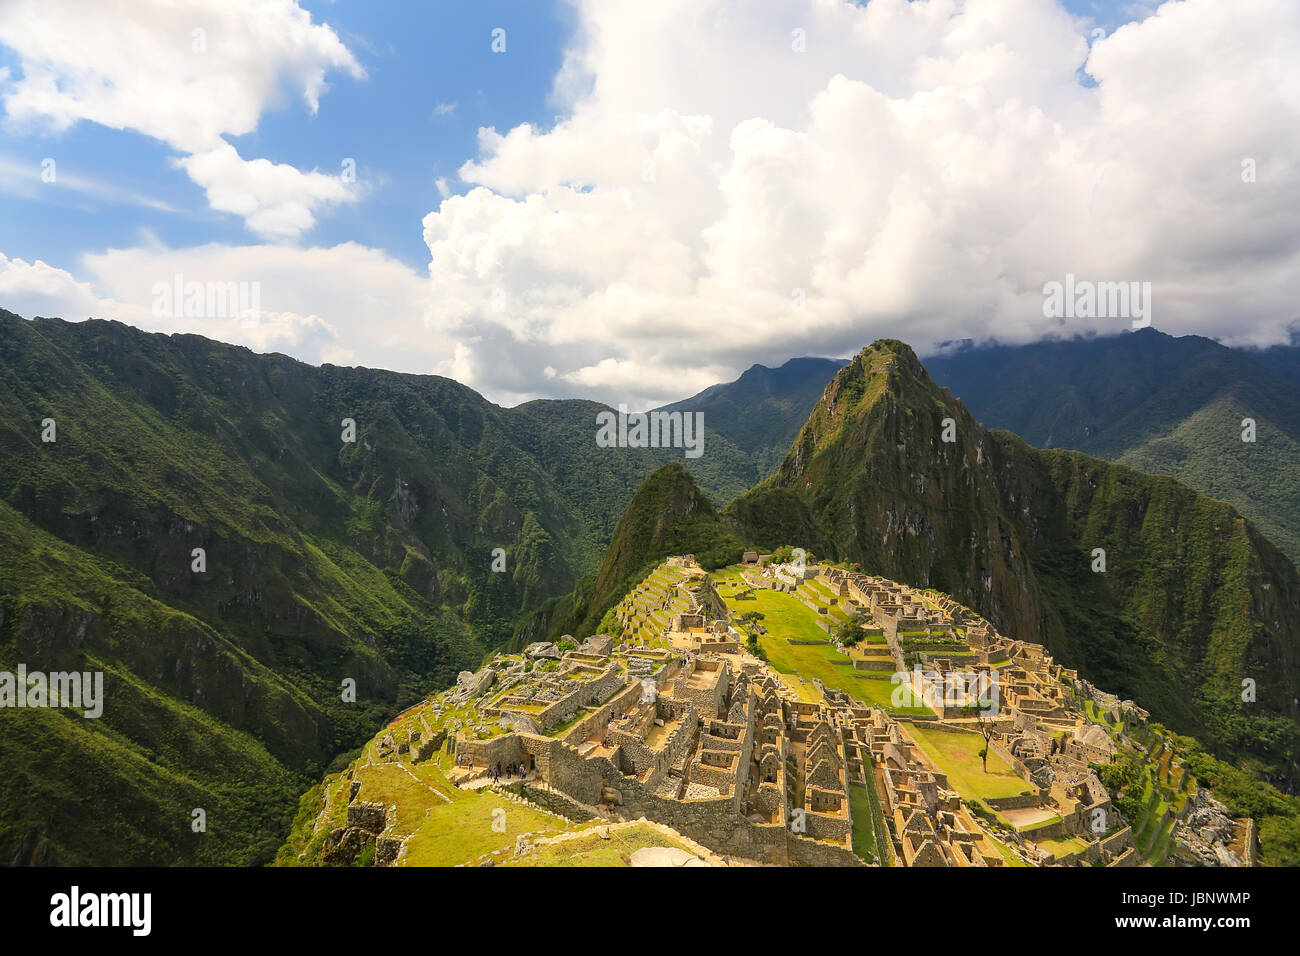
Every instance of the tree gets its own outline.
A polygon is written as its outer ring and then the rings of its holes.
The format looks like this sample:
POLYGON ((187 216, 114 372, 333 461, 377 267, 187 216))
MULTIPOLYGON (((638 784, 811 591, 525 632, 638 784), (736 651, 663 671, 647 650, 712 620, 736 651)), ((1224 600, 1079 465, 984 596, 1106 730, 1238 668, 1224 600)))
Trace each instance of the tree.
POLYGON ((855 620, 847 620, 839 625, 836 632, 836 639, 843 647, 852 647, 861 642, 866 637, 866 630, 855 620))
POLYGON ((994 726, 992 722, 982 717, 978 717, 978 723, 979 729, 985 740, 985 747, 978 752, 983 764, 984 773, 987 773, 987 758, 991 739, 994 733, 994 726))

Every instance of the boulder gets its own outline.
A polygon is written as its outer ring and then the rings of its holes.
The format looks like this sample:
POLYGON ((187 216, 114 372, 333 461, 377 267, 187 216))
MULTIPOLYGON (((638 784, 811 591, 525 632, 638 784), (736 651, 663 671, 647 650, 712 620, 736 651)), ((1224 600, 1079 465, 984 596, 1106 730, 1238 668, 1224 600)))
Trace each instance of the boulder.
POLYGON ((458 675, 456 688, 450 693, 450 698, 453 703, 458 705, 479 696, 487 690, 493 683, 496 675, 494 670, 489 665, 476 672, 463 671, 458 675))
POLYGON ((598 634, 587 637, 578 648, 581 653, 598 656, 608 656, 612 650, 614 642, 613 638, 607 635, 598 634))

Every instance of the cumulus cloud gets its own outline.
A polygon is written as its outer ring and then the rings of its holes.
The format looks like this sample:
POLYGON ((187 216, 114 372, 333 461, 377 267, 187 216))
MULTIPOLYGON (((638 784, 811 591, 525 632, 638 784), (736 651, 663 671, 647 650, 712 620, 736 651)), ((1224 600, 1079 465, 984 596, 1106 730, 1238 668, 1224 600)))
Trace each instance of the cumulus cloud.
POLYGON ((315 113, 330 70, 362 78, 364 70, 330 27, 316 23, 294 0, 193 0, 182 5, 164 0, 135 0, 126 17, 118 5, 94 0, 8 0, 0 6, 0 41, 16 53, 22 75, 11 79, 3 98, 7 122, 13 129, 40 123, 60 131, 84 120, 119 130, 134 130, 164 142, 182 154, 179 164, 206 192, 212 208, 242 216, 251 230, 266 237, 296 236, 312 226, 320 208, 356 198, 339 178, 261 159, 244 159, 224 137, 253 132, 264 110, 281 105, 287 94, 299 97, 315 113))
POLYGON ((1182 0, 1089 44, 1091 27, 1051 0, 875 0, 865 5, 819 0, 773 5, 734 0, 668 0, 655 4, 580 0, 578 30, 555 86, 566 117, 551 128, 481 129, 478 155, 458 171, 469 191, 447 197, 423 220, 439 327, 460 339, 454 368, 488 393, 555 394, 562 388, 640 404, 671 399, 756 361, 778 362, 793 354, 846 354, 882 335, 900 337, 926 352, 955 339, 1018 341, 1128 328, 1127 318, 1061 319, 1045 317, 1043 284, 1064 279, 1152 282, 1154 326, 1169 332, 1214 335, 1236 345, 1284 341, 1300 292, 1300 73, 1300 7, 1290 0, 1182 0))
POLYGON ((431 330, 423 320, 429 307, 428 279, 380 251, 350 242, 331 247, 299 248, 281 245, 233 246, 218 244, 172 249, 154 242, 87 255, 81 260, 85 280, 40 261, 30 262, 0 254, 0 304, 23 316, 47 315, 76 320, 87 318, 116 319, 151 331, 195 333, 265 352, 280 351, 312 363, 359 364, 424 374, 448 372, 455 356, 455 343, 431 330))

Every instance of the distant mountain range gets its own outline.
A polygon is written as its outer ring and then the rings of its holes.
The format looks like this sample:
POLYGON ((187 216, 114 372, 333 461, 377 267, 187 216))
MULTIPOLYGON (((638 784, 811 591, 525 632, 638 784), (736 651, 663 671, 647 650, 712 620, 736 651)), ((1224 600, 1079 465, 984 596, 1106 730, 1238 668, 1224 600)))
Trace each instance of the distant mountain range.
POLYGON ((1036 447, 1075 449, 1155 474, 1166 474, 1237 507, 1295 561, 1300 561, 1300 348, 1288 346, 1259 351, 1234 350, 1198 336, 1172 337, 1149 328, 1121 336, 972 349, 924 361, 933 378, 959 396, 985 426, 1010 430, 1036 447), (1255 442, 1242 441, 1244 418, 1255 421, 1255 442))
POLYGON ((725 504, 773 472, 835 373, 846 364, 842 359, 793 358, 775 370, 756 363, 733 382, 715 385, 683 401, 664 406, 661 410, 703 412, 706 429, 707 451, 703 457, 682 462, 716 503, 725 504))

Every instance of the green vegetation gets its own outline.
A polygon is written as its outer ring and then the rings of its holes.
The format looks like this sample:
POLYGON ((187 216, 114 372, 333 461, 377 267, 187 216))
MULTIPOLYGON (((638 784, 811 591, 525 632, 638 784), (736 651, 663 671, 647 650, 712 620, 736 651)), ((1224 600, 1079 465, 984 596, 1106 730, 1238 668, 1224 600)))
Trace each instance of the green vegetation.
POLYGON ((836 638, 843 646, 851 648, 856 646, 866 638, 866 631, 861 625, 854 621, 844 620, 836 630, 835 634, 836 638))
POLYGON ((0 315, 0 667, 106 671, 105 717, 91 721, 22 710, 0 742, 0 766, 8 779, 0 799, 0 858, 88 864, 253 863, 269 861, 294 813, 295 799, 343 752, 358 746, 394 710, 479 663, 489 647, 511 640, 522 611, 572 591, 580 577, 595 570, 610 532, 609 517, 659 459, 636 449, 612 455, 592 443, 595 403, 533 403, 505 411, 449 379, 305 364, 189 336, 150 335, 114 322, 27 321, 5 312, 0 315), (190 810, 206 808, 211 827, 201 838, 190 830, 190 810), (341 701, 342 679, 356 681, 357 703, 341 701), (41 421, 57 422, 57 442, 41 442, 41 421), (490 570, 495 547, 506 551, 506 573, 490 570), (342 442, 342 419, 356 422, 356 442, 342 442), (195 547, 205 550, 206 571, 191 570, 195 547))
POLYGON ((1037 845, 1044 850, 1051 853, 1058 860, 1076 853, 1081 852, 1087 848, 1088 843, 1076 837, 1055 837, 1036 841, 1037 845))
POLYGON ((727 502, 746 491, 775 470, 826 386, 844 362, 818 358, 792 358, 777 369, 754 365, 733 382, 715 385, 690 398, 664 408, 703 414, 706 432, 706 453, 695 459, 686 459, 683 463, 706 493, 719 502, 727 502))
MULTIPOLYGON (((513 850, 518 835, 531 834, 533 838, 565 832, 570 825, 566 820, 534 807, 510 801, 491 791, 459 790, 443 775, 444 754, 437 759, 414 764, 353 764, 354 779, 361 783, 364 799, 398 807, 389 835, 410 840, 401 864, 409 866, 452 866, 471 863, 492 851, 513 850)), ((288 840, 280 851, 275 864, 282 866, 312 865, 322 862, 321 855, 329 831, 344 824, 352 780, 341 774, 330 778, 304 796, 288 840)), ((365 865, 365 849, 357 864, 365 865)))
POLYGON ((640 823, 627 826, 602 828, 607 835, 602 837, 593 826, 587 830, 541 846, 534 852, 515 858, 505 860, 498 865, 522 867, 611 867, 628 866, 633 853, 642 848, 661 847, 696 852, 682 841, 673 839, 649 824, 640 823))
POLYGON ((1256 822, 1261 863, 1272 866, 1300 866, 1300 798, 1283 792, 1271 783, 1264 781, 1237 767, 1213 757, 1195 740, 1181 736, 1174 739, 1189 771, 1224 804, 1230 814, 1236 817, 1252 817, 1256 822))
POLYGON ((861 859, 869 863, 876 863, 880 851, 877 844, 876 817, 877 813, 867 787, 862 785, 855 784, 850 787, 850 812, 852 819, 852 841, 854 853, 861 859))
POLYGON ((1037 447, 1069 448, 1159 474, 1169 475, 1209 496, 1229 502, 1249 518, 1295 562, 1300 560, 1300 411, 1293 386, 1265 354, 1231 349, 1206 338, 1191 336, 1174 338, 1149 328, 1133 334, 970 350, 927 360, 926 366, 938 382, 951 388, 987 426, 1011 431, 1037 447), (1242 421, 1249 416, 1258 423, 1255 443, 1241 441, 1242 421))
POLYGON ((554 637, 567 632, 581 638, 593 633, 603 624, 610 625, 604 615, 667 556, 692 553, 703 568, 711 569, 738 562, 745 548, 740 538, 728 528, 681 464, 673 461, 655 471, 640 485, 620 520, 594 583, 577 589, 567 607, 567 614, 552 616, 549 631, 554 637))
MULTIPOLYGON (((716 489, 737 478, 740 456, 683 465, 676 450, 600 449, 593 441, 595 402, 534 402, 504 410, 448 379, 298 363, 188 336, 149 335, 112 322, 25 321, 0 313, 0 669, 103 670, 105 717, 91 722, 63 711, 14 710, 0 739, 0 860, 83 864, 266 863, 292 825, 291 855, 311 859, 324 835, 299 832, 293 799, 373 735, 391 713, 480 664, 490 649, 603 628, 611 608, 669 554, 693 553, 708 570, 731 566, 750 545, 794 547, 951 594, 1019 638, 1038 641, 1099 686, 1137 700, 1176 732, 1190 769, 1237 813, 1255 817, 1266 862, 1300 860, 1298 803, 1264 780, 1295 786, 1300 734, 1288 708, 1300 689, 1296 568, 1231 507, 1175 483, 1069 451, 1037 451, 1010 434, 987 431, 930 380, 907 345, 885 339, 859 354, 826 390, 775 473, 718 513, 687 469, 716 489), (210 827, 201 839, 189 828, 192 808, 206 809, 210 827), (58 442, 39 441, 44 417, 58 421, 58 442), (1242 679, 1258 680, 1259 701, 1241 702, 1242 679), (956 420, 958 442, 939 441, 944 418, 956 420), (1092 548, 1106 549, 1106 573, 1090 570, 1092 548), (356 442, 340 441, 342 419, 356 421, 356 442), (492 571, 493 548, 505 549, 506 572, 492 571), (342 701, 343 680, 356 681, 357 702, 342 701), (192 570, 193 548, 205 549, 206 570, 192 570)), ((737 603, 734 584, 722 590, 731 608, 762 614, 744 625, 747 645, 769 658, 805 699, 817 699, 813 679, 890 710, 891 682, 853 667, 853 660, 889 660, 878 638, 853 641, 852 657, 837 653, 808 606, 769 590, 737 603)), ((1125 444, 1149 466, 1206 444, 1224 415, 1243 415, 1241 390, 1202 403, 1125 444)), ((1152 822, 1140 835, 1145 851, 1163 859, 1180 782, 1165 764, 1157 780, 1119 784, 1132 809, 1152 822)), ((742 435, 745 405, 732 390, 734 421, 714 420, 726 448, 759 455, 790 422, 774 422, 768 436, 742 435)), ((1204 482, 1231 482, 1244 465, 1236 445, 1217 463, 1195 450, 1180 467, 1218 469, 1204 482)), ((1255 508, 1295 500, 1283 479, 1245 489, 1255 508)), ((1261 424, 1261 444, 1290 481, 1292 446, 1261 424)), ((816 584, 806 592, 842 630, 845 615, 816 584)), ((420 839, 430 859, 477 851, 479 843, 448 849, 420 839)), ((905 636, 909 653, 958 645, 905 636)), ((332 779, 306 796, 337 802, 340 786, 332 779)), ((1280 405, 1260 418, 1280 429, 1280 405)), ((945 755, 961 771, 972 755, 945 755)))

